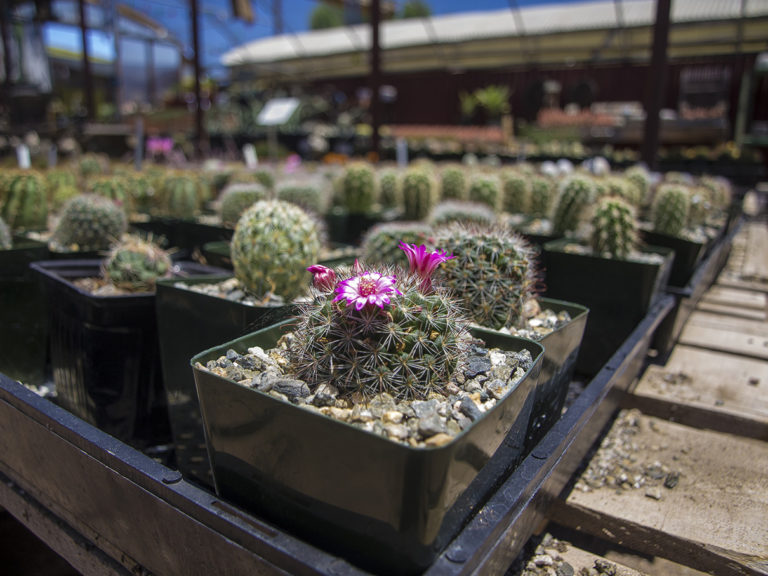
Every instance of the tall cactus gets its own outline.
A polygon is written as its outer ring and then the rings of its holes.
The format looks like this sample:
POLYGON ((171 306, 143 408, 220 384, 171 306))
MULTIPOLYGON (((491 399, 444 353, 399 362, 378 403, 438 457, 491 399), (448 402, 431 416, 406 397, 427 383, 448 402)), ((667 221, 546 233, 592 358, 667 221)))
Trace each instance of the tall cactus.
POLYGON ((634 209, 626 200, 616 197, 607 197, 600 200, 593 217, 592 249, 599 254, 606 254, 617 259, 626 259, 637 243, 637 228, 634 209))
POLYGON ((464 168, 460 165, 449 165, 442 170, 441 177, 441 195, 443 200, 467 200, 468 196, 467 176, 464 168))
POLYGON ((502 196, 502 210, 511 214, 526 214, 529 212, 531 199, 531 192, 529 180, 522 172, 515 170, 504 170, 501 175, 503 191, 502 196))
POLYGON ((47 188, 45 180, 41 174, 31 171, 19 172, 6 186, 6 196, 0 214, 11 229, 42 230, 46 228, 48 212, 47 206, 47 188))
POLYGON ((403 194, 404 216, 405 220, 422 220, 427 217, 430 212, 437 202, 439 193, 434 175, 428 167, 413 166, 407 170, 403 180, 403 194))
POLYGON ((681 236, 688 223, 691 206, 691 196, 686 186, 673 184, 665 184, 658 188, 654 202, 652 217, 654 231, 659 233, 677 237, 681 236))
POLYGON ((343 206, 350 214, 364 214, 372 212, 378 193, 375 172, 371 164, 361 162, 355 162, 347 166, 341 179, 341 199, 343 206))
POLYGON ((198 212, 200 206, 199 189, 197 180, 193 176, 181 174, 174 174, 165 178, 159 198, 160 203, 159 210, 160 215, 170 217, 189 220, 194 219, 198 212))
POLYGON ((379 203, 383 209, 391 209, 402 210, 403 204, 403 195, 401 177, 398 171, 394 169, 387 169, 378 172, 379 188, 379 203))
POLYGON ((563 235, 577 230, 584 217, 588 207, 595 197, 595 187, 593 181, 590 177, 581 175, 573 175, 560 182, 559 193, 552 219, 552 225, 553 233, 557 235, 563 235))
POLYGON ((534 174, 529 177, 531 190, 530 210, 529 211, 530 215, 536 218, 545 218, 549 216, 555 200, 556 190, 556 185, 553 179, 543 175, 538 175, 534 174))
POLYGON ((248 208, 258 201, 267 199, 267 191, 259 184, 254 182, 249 184, 241 183, 230 184, 223 191, 220 198, 220 215, 221 221, 223 226, 234 228, 242 215, 248 208))
POLYGON ((502 192, 500 180, 495 176, 478 173, 471 178, 468 190, 468 200, 474 202, 482 203, 487 205, 496 212, 500 212, 502 208, 502 192))

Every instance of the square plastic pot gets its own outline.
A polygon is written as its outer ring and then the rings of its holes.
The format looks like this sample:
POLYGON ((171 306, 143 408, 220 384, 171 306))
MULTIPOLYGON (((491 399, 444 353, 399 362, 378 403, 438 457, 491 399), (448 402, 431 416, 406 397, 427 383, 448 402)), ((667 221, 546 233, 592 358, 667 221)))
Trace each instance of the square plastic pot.
POLYGON ((241 353, 256 345, 268 350, 287 329, 285 322, 201 353, 192 362, 218 495, 376 573, 409 574, 424 569, 521 459, 543 350, 538 343, 482 329, 473 332, 489 345, 514 350, 529 349, 536 364, 504 399, 448 444, 437 448, 412 448, 242 386, 196 366, 221 357, 230 347, 241 353))
POLYGON ((687 285, 705 254, 706 246, 705 242, 696 242, 673 236, 650 231, 641 231, 640 235, 642 240, 649 245, 668 248, 674 252, 674 256, 668 281, 670 287, 682 288, 687 285))

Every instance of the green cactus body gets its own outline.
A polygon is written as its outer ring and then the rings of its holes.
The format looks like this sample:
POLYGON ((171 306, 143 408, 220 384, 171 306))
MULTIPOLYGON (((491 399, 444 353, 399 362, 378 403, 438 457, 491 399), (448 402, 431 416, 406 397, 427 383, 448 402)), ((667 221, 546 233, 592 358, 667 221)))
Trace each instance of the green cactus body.
POLYGON ((654 201, 652 218, 654 231, 659 233, 677 237, 681 236, 688 223, 691 210, 691 195, 685 186, 674 184, 666 184, 659 187, 654 201))
POLYGON ((264 200, 258 202, 245 211, 238 222, 231 243, 231 254, 235 275, 247 290, 258 298, 265 298, 271 294, 282 297, 286 303, 302 294, 307 285, 308 275, 306 268, 316 262, 320 248, 320 240, 316 222, 298 206, 278 200, 264 200))
POLYGON ((686 225, 689 228, 695 228, 706 224, 712 212, 711 191, 704 187, 698 186, 689 190, 690 200, 690 207, 688 219, 686 225))
POLYGON ((98 154, 89 153, 84 155, 80 158, 79 165, 79 170, 82 178, 87 179, 93 176, 104 174, 108 172, 109 164, 108 157, 98 154))
POLYGON ((529 214, 536 218, 544 218, 548 217, 555 199, 556 187, 555 182, 549 177, 537 175, 530 176, 531 197, 529 214))
POLYGON ((47 190, 45 180, 38 172, 26 171, 18 174, 7 186, 7 194, 0 214, 11 229, 42 230, 47 227, 48 206, 47 201, 47 190))
POLYGON ((523 238, 500 226, 487 227, 467 226, 457 224, 438 230, 435 243, 454 257, 443 264, 439 276, 442 283, 453 293, 460 297, 468 315, 477 324, 494 329, 517 326, 521 321, 525 302, 535 294, 537 277, 531 248, 523 238))
POLYGON ((292 203, 300 207, 309 212, 316 214, 321 214, 325 212, 327 205, 327 199, 321 187, 313 184, 286 184, 279 187, 277 191, 277 199, 292 203))
POLYGON ((52 200, 54 195, 59 188, 64 187, 74 188, 77 187, 77 177, 71 170, 63 169, 55 169, 53 170, 49 170, 45 173, 45 177, 49 194, 49 200, 52 200))
MULTIPOLYGON (((396 399, 425 399, 432 393, 444 393, 444 389, 465 354, 466 346, 466 325, 454 301, 440 288, 427 294, 420 289, 420 279, 405 273, 396 277, 396 287, 402 294, 392 295, 390 303, 383 309, 376 306, 366 306, 360 310, 343 300, 334 302, 335 293, 317 294, 312 302, 302 306, 294 338, 289 347, 292 365, 298 366, 297 377, 317 385, 333 384, 344 397, 359 393, 365 398, 385 391, 396 399)), ((387 274, 391 271, 382 267, 369 270, 376 273, 387 274)), ((349 278, 340 274, 339 279, 349 278)))
POLYGON ((365 214, 371 212, 377 200, 376 176, 373 168, 369 163, 355 162, 347 166, 341 180, 341 201, 344 208, 351 214, 365 214))
POLYGON ((52 248, 60 250, 69 250, 88 251, 107 250, 114 244, 119 241, 126 229, 127 223, 124 210, 109 199, 93 194, 77 195, 68 201, 62 209, 59 221, 52 237, 52 248))
POLYGON ((132 206, 129 183, 127 179, 121 176, 110 175, 110 176, 94 177, 90 179, 88 187, 90 192, 110 199, 114 202, 123 207, 126 213, 131 213, 132 206))
POLYGON ((141 214, 149 214, 152 209, 152 205, 154 201, 155 189, 151 177, 147 174, 136 172, 131 172, 126 175, 127 184, 129 193, 130 203, 134 211, 141 214))
POLYGON ((497 177, 491 175, 479 174, 475 174, 471 179, 468 189, 468 200, 472 202, 482 203, 488 206, 496 212, 500 212, 502 208, 502 193, 500 181, 497 177))
POLYGON ((577 229, 583 219, 587 208, 595 197, 595 188, 593 180, 587 176, 575 175, 562 181, 559 188, 559 193, 552 219, 553 233, 557 235, 564 235, 577 229))
POLYGON ((442 200, 468 200, 468 190, 466 173, 462 166, 458 165, 456 166, 449 166, 443 169, 441 176, 442 200))
POLYGON ((10 229, 3 219, 0 217, 0 249, 4 250, 12 248, 12 237, 10 229))
POLYGON ((259 183, 252 183, 248 184, 231 184, 221 193, 220 210, 221 223, 225 226, 234 228, 242 215, 247 209, 255 203, 261 200, 265 200, 267 196, 266 190, 259 183))
POLYGON ((722 177, 704 176, 699 179, 699 186, 707 189, 710 193, 709 197, 711 205, 718 210, 727 210, 732 201, 732 190, 730 182, 726 179, 722 177))
POLYGON ((399 245, 400 240, 404 243, 429 246, 432 229, 429 225, 419 221, 413 222, 386 222, 377 224, 366 232, 361 244, 362 260, 370 264, 400 263, 403 267, 407 265, 407 259, 399 245))
POLYGON ((629 168, 624 173, 624 177, 637 189, 637 193, 640 199, 641 199, 639 205, 649 205, 652 191, 651 184, 651 176, 643 166, 637 165, 629 168))
POLYGON ((401 210, 403 206, 403 195, 402 186, 400 180, 400 176, 397 170, 390 169, 381 171, 378 176, 379 180, 379 203, 383 209, 394 209, 401 210))
POLYGON ((620 176, 607 176, 603 179, 606 187, 606 195, 619 197, 624 199, 633 206, 638 207, 643 203, 643 197, 639 190, 631 181, 624 177, 620 176))
POLYGON ((61 185, 49 194, 50 196, 50 202, 51 210, 56 213, 60 212, 67 201, 81 194, 80 190, 77 186, 61 185))
POLYGON ((528 178, 521 172, 514 170, 507 170, 502 173, 502 210, 511 214, 526 214, 530 211, 531 193, 530 184, 528 178))
POLYGON ((626 259, 637 243, 637 228, 634 209, 626 200, 616 197, 607 197, 600 200, 593 216, 592 248, 595 253, 608 255, 617 259, 626 259))
POLYGON ((156 280, 170 275, 172 270, 172 262, 168 253, 154 243, 142 239, 136 236, 129 235, 112 249, 103 266, 103 276, 115 286, 133 292, 145 292, 154 290, 156 280))
POLYGON ((404 217, 407 220, 421 220, 427 217, 438 201, 438 190, 435 178, 431 169, 427 167, 414 166, 408 169, 405 174, 403 181, 403 195, 404 217))
POLYGON ((160 213, 164 216, 182 219, 194 219, 198 212, 200 202, 198 194, 199 190, 197 180, 191 176, 178 174, 168 177, 164 182, 161 197, 161 202, 160 213))
POLYGON ((448 200, 440 203, 433 209, 428 218, 428 222, 435 228, 456 222, 473 223, 481 225, 491 225, 495 223, 497 219, 496 213, 486 204, 466 201, 448 200))

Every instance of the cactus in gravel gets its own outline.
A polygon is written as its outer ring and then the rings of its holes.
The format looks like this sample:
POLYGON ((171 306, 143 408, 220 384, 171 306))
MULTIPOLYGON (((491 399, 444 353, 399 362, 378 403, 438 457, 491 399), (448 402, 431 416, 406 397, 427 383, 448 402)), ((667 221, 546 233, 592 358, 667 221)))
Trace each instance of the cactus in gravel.
POLYGON ((516 170, 506 170, 501 174, 502 186, 502 210, 511 214, 525 214, 529 212, 531 199, 531 192, 529 180, 523 173, 516 170))
POLYGON ((161 215, 181 219, 193 219, 197 214, 200 204, 198 182, 193 176, 180 174, 168 176, 163 182, 160 197, 160 207, 159 211, 161 215))
POLYGON ((4 250, 12 248, 12 236, 10 230, 8 226, 2 218, 0 218, 0 249, 4 250))
POLYGON ((421 220, 426 218, 437 202, 439 193, 436 180, 431 169, 427 166, 413 166, 407 170, 403 179, 403 196, 404 216, 405 220, 421 220))
POLYGON ((314 214, 323 214, 327 206, 327 200, 322 188, 315 184, 305 183, 307 184, 285 184, 280 186, 277 191, 277 199, 292 203, 314 214))
POLYGON ((455 222, 473 223, 486 225, 490 225, 496 222, 498 216, 487 204, 466 201, 452 200, 440 202, 432 211, 427 220, 435 228, 455 222))
POLYGON ((371 212, 377 200, 377 185, 374 169, 370 164, 362 162, 354 162, 347 166, 341 179, 341 199, 342 205, 351 214, 363 214, 371 212))
POLYGON ((595 187, 592 179, 586 176, 574 175, 567 178, 560 183, 558 197, 552 219, 553 233, 557 235, 563 235, 576 230, 581 222, 588 207, 595 197, 595 187))
POLYGON ((282 297, 286 303, 303 293, 307 275, 306 268, 317 260, 320 244, 318 226, 314 219, 296 205, 277 200, 263 200, 255 203, 243 213, 237 224, 231 243, 231 257, 236 277, 248 291, 258 298, 266 299, 271 295, 282 297))
POLYGON ((220 202, 220 216, 222 224, 225 226, 234 228, 242 215, 250 206, 259 201, 267 199, 267 192, 260 184, 256 183, 245 184, 238 183, 231 184, 225 188, 221 195, 220 202))
POLYGON ((108 176, 99 176, 91 178, 88 183, 88 191, 110 199, 114 202, 123 207, 126 213, 130 213, 132 208, 129 186, 127 179, 121 176, 110 175, 108 176))
POLYGON ((59 221, 53 233, 51 240, 52 248, 62 251, 76 250, 81 251, 87 251, 108 250, 114 243, 118 242, 126 229, 127 223, 124 210, 109 199, 93 194, 83 194, 75 197, 68 201, 62 209, 59 221))
POLYGON ((44 177, 39 173, 32 171, 24 171, 11 178, 10 182, 6 186, 7 191, 0 215, 11 229, 42 230, 47 227, 48 206, 47 201, 47 189, 44 177))
POLYGON ((447 200, 467 200, 468 195, 467 178, 465 170, 459 165, 452 165, 443 169, 441 176, 441 185, 442 199, 447 200))
POLYGON ((154 243, 129 234, 118 244, 111 251, 103 265, 103 276, 115 286, 133 292, 145 292, 154 290, 156 279, 170 276, 172 269, 172 262, 168 253, 154 243))
POLYGON ((403 194, 400 176, 397 170, 391 169, 381 171, 378 175, 379 185, 379 202, 383 209, 402 209, 403 203, 403 194))
POLYGON ((637 228, 634 209, 626 200, 616 197, 607 197, 600 200, 597 206, 592 220, 593 230, 591 241, 593 252, 600 254, 607 254, 616 259, 626 259, 637 243, 637 228))
POLYGON ((501 185, 498 178, 492 175, 476 174, 471 178, 467 197, 469 201, 482 203, 487 205, 496 212, 500 212, 502 207, 502 196, 501 185))
POLYGON ((471 319, 478 324, 494 329, 516 326, 521 322, 525 302, 535 295, 538 278, 531 247, 522 237, 501 226, 470 226, 455 224, 436 231, 435 243, 453 254, 454 258, 444 264, 440 274, 440 282, 462 299, 462 303, 471 319))
POLYGON ((534 174, 530 176, 530 184, 531 190, 529 214, 536 218, 544 218, 548 217, 555 199, 556 187, 555 181, 548 177, 534 174))
POLYGON ((664 184, 657 191, 653 206, 652 220, 654 232, 679 237, 687 226, 691 209, 691 195, 685 186, 673 184, 664 184))
POLYGON ((410 263, 411 272, 394 274, 394 270, 383 266, 365 269, 357 263, 351 270, 335 271, 319 266, 312 266, 315 287, 313 300, 301 306, 297 329, 287 348, 292 365, 298 366, 296 376, 314 385, 333 384, 343 397, 359 394, 365 397, 385 392, 397 399, 427 399, 431 393, 442 393, 467 350, 467 325, 453 299, 442 289, 431 286, 430 276, 436 267, 450 257, 444 253, 427 251, 421 246, 402 244, 410 263))
POLYGON ((431 227, 423 222, 419 221, 411 222, 385 222, 375 225, 366 232, 361 244, 362 260, 370 264, 405 263, 405 256, 399 245, 400 240, 408 244, 425 245, 430 245, 431 227))

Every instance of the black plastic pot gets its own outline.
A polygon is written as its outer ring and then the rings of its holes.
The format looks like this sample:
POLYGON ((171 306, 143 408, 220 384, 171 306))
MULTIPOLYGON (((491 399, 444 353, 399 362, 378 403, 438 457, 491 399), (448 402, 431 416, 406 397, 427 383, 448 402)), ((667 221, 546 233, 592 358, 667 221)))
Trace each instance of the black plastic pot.
MULTIPOLYGON (((119 439, 136 447, 145 448, 168 443, 170 439, 166 397, 163 387, 157 334, 154 292, 120 296, 96 296, 76 286, 73 281, 80 278, 99 276, 102 260, 65 260, 38 262, 31 266, 42 278, 48 298, 52 369, 59 403, 73 413, 119 439)), ((188 275, 214 270, 195 263, 177 263, 178 274, 188 275)))
POLYGON ((566 246, 573 243, 565 238, 545 244, 542 253, 542 265, 545 270, 546 296, 578 303, 589 308, 589 316, 576 366, 576 372, 588 376, 594 376, 644 317, 651 306, 662 296, 669 277, 673 255, 671 250, 659 247, 646 246, 644 252, 660 254, 664 260, 660 263, 611 259, 589 254, 566 251, 566 246))
POLYGON ((47 259, 48 249, 46 243, 16 238, 12 248, 0 251, 0 336, 0 371, 14 379, 27 383, 39 385, 46 381, 47 331, 47 316, 45 295, 39 279, 29 268, 30 263, 47 259))
POLYGON ((285 402, 210 373, 195 366, 219 357, 230 348, 242 352, 255 345, 270 349, 286 329, 286 322, 199 354, 192 361, 218 494, 376 573, 407 574, 425 569, 469 517, 521 459, 543 350, 538 343, 480 329, 474 333, 490 346, 530 350, 537 363, 508 396, 448 444, 438 448, 419 449, 403 445, 285 402))
POLYGON ((382 221, 382 214, 373 214, 361 213, 363 214, 350 213, 343 209, 336 207, 325 215, 325 221, 330 241, 333 243, 348 245, 359 246, 365 233, 373 226, 382 221))
POLYGON ((546 298, 538 298, 541 309, 549 309, 557 313, 567 311, 571 318, 570 322, 542 338, 539 342, 544 348, 544 353, 541 372, 536 388, 532 415, 527 433, 526 452, 530 451, 548 431, 560 416, 566 399, 569 386, 574 374, 576 363, 585 329, 589 312, 587 308, 577 304, 546 298))
POLYGON ((203 244, 201 252, 207 264, 229 270, 233 269, 231 257, 231 248, 230 241, 214 241, 203 244))
MULTIPOLYGON (((207 453, 201 414, 192 372, 189 366, 190 358, 200 351, 259 329, 285 319, 293 310, 292 306, 259 307, 204 294, 178 286, 180 279, 164 279, 157 282, 156 297, 157 325, 160 343, 161 362, 177 466, 184 476, 210 487, 214 485, 207 453)), ((219 282, 231 278, 228 273, 184 279, 182 284, 189 285, 219 282)))
POLYGON ((669 276, 668 285, 672 287, 682 288, 686 286, 704 256, 706 246, 704 242, 696 242, 647 230, 641 230, 640 235, 643 242, 650 245, 668 248, 675 252, 669 276))

